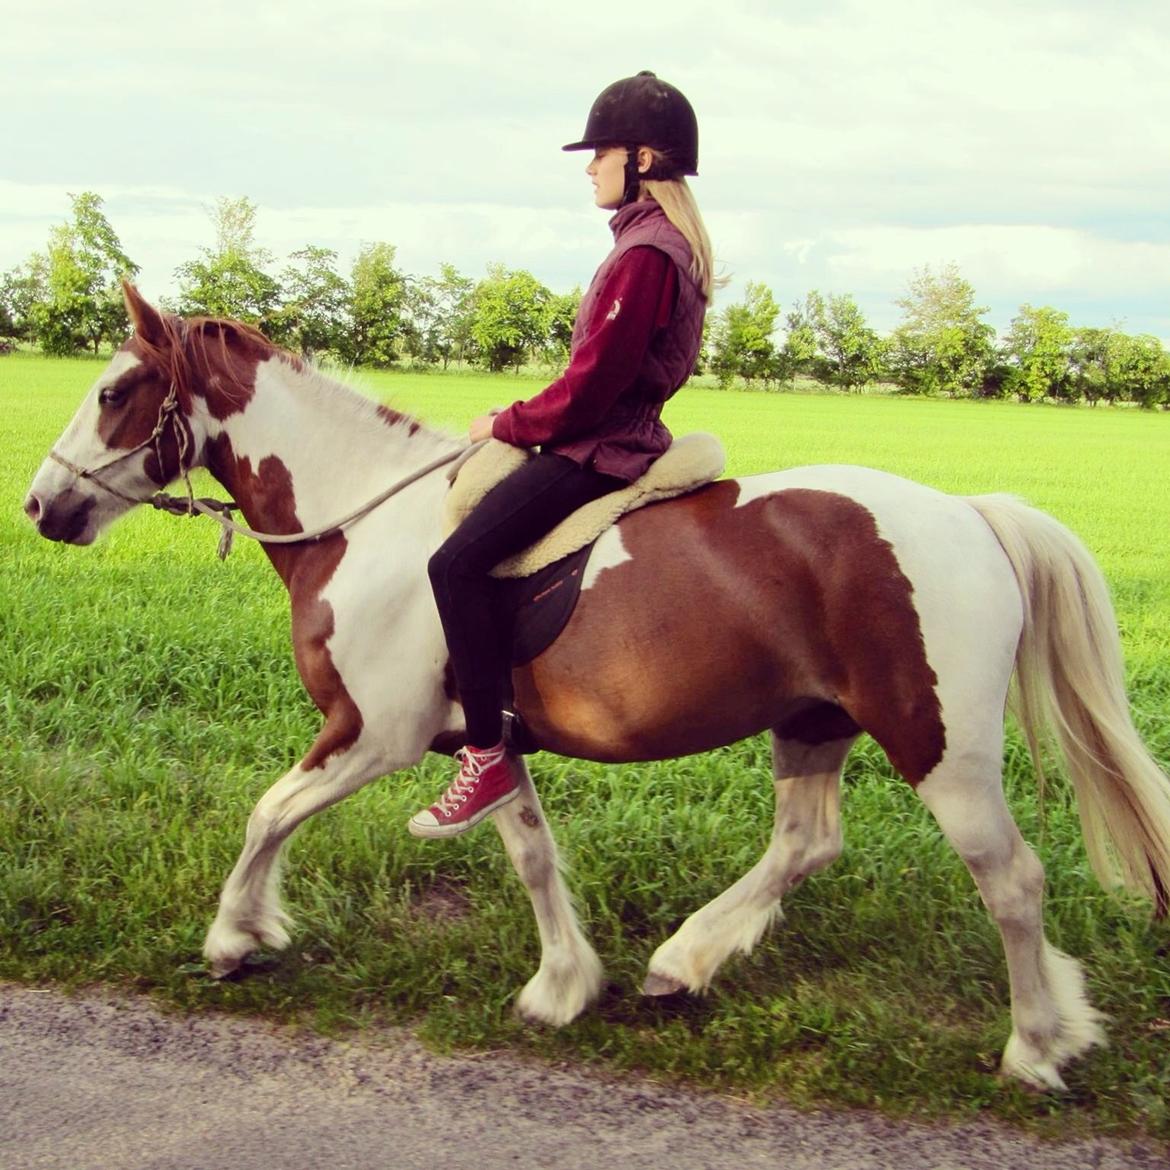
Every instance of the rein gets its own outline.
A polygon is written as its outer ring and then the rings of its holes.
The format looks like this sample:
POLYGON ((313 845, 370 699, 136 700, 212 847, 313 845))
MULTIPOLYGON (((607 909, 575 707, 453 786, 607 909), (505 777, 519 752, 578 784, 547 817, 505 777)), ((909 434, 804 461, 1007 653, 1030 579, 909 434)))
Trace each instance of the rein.
POLYGON ((452 482, 459 468, 483 443, 468 444, 435 459, 401 479, 344 517, 308 532, 284 533, 264 533, 233 521, 230 514, 239 508, 234 502, 195 497, 190 478, 191 465, 187 462, 192 443, 190 427, 179 411, 177 384, 172 382, 151 434, 138 445, 89 468, 80 467, 53 449, 49 453, 50 458, 68 470, 79 480, 88 480, 115 498, 132 505, 149 503, 156 509, 175 515, 203 515, 215 520, 222 528, 218 551, 221 561, 229 555, 234 535, 239 534, 265 544, 288 544, 309 543, 337 533, 363 517, 399 492, 438 469, 451 463, 448 477, 452 482), (174 431, 179 459, 179 472, 187 488, 187 497, 172 496, 160 491, 145 497, 131 497, 102 479, 99 474, 153 445, 161 468, 163 464, 161 443, 168 426, 174 431))
POLYGON ((282 534, 260 532, 233 520, 230 513, 238 507, 234 503, 195 497, 190 492, 190 482, 184 470, 190 494, 186 498, 157 493, 137 503, 146 503, 174 515, 203 515, 215 520, 222 528, 218 554, 222 561, 230 553, 234 534, 238 534, 266 544, 290 544, 309 543, 337 533, 363 517, 396 494, 445 465, 464 461, 470 453, 470 448, 464 447, 437 458, 398 481, 344 517, 311 531, 282 534))

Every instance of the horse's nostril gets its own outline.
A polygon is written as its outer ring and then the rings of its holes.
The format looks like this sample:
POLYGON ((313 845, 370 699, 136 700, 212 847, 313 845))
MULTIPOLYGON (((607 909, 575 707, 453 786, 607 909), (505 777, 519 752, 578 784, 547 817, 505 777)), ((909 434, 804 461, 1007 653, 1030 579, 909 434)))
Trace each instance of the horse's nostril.
POLYGON ((30 493, 24 503, 24 511, 34 523, 38 522, 42 513, 42 506, 39 497, 34 493, 30 493))

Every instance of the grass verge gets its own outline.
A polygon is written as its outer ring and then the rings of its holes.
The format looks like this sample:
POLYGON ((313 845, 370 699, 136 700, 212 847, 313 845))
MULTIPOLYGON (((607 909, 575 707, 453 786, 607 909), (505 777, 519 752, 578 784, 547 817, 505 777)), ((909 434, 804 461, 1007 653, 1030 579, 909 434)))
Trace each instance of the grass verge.
MULTIPOLYGON (((1077 1129, 1170 1136, 1166 1105, 1170 991, 1167 931, 1100 893, 1089 873, 1068 791, 1054 787, 1042 811, 1020 742, 1009 740, 1007 780, 1013 811, 1049 870, 1047 921, 1052 941, 1085 961, 1093 1000, 1111 1016, 1109 1045, 1070 1068, 1068 1096, 1043 1100, 999 1082, 994 1070, 1008 1030, 1006 977, 1000 944, 964 871, 914 797, 872 745, 862 744, 847 765, 845 856, 786 899, 786 917, 750 958, 730 962, 707 997, 674 1003, 641 999, 637 991, 652 949, 692 911, 732 882, 759 857, 771 824, 768 751, 762 739, 686 760, 622 769, 537 756, 533 766, 587 926, 610 978, 600 1006, 562 1031, 531 1030, 515 1022, 510 1003, 536 965, 538 950, 527 902, 490 830, 439 846, 408 837, 404 818, 443 783, 444 763, 434 760, 368 788, 311 823, 290 846, 285 892, 298 926, 289 952, 259 957, 248 978, 216 984, 202 976, 198 948, 252 804, 309 743, 318 723, 291 666, 284 593, 259 550, 243 541, 226 565, 214 561, 214 527, 142 513, 128 517, 92 550, 44 543, 18 513, 28 480, 101 366, 19 356, 0 359, 0 403, 10 424, 0 475, 0 535, 6 555, 0 590, 0 978, 78 986, 98 981, 142 990, 185 1010, 228 1009, 335 1031, 387 1022, 410 1024, 437 1047, 499 1047, 808 1105, 864 1106, 919 1116, 994 1114, 1059 1135, 1077 1129)), ((1170 418, 1120 411, 825 396, 732 393, 687 389, 668 410, 672 428, 720 433, 734 474, 803 462, 860 462, 900 472, 954 492, 1014 490, 1071 524, 1097 554, 1115 592, 1138 725, 1160 760, 1169 761, 1170 496, 1164 489, 1170 418)), ((540 384, 520 377, 361 375, 371 394, 453 427, 487 406, 531 394, 540 384)))

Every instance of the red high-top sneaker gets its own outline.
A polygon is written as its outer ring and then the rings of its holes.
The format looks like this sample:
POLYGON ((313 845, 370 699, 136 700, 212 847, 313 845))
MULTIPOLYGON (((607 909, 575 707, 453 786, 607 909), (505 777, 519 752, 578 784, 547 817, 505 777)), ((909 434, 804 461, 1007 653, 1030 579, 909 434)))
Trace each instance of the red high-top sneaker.
POLYGON ((434 838, 455 836, 464 832, 519 795, 519 776, 503 744, 491 749, 479 749, 469 746, 455 753, 461 764, 459 775, 435 805, 415 814, 408 823, 408 831, 417 837, 434 838))

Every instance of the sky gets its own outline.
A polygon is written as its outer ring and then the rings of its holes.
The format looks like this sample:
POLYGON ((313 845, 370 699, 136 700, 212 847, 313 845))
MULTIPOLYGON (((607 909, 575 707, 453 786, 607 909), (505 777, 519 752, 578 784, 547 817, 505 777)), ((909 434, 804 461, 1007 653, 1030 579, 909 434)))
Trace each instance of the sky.
POLYGON ((389 241, 406 273, 436 276, 443 261, 478 279, 493 261, 528 270, 556 293, 586 285, 609 246, 608 215, 592 205, 585 155, 558 149, 580 137, 591 101, 610 82, 648 68, 680 88, 695 106, 700 126, 699 177, 691 180, 728 284, 719 301, 739 299, 748 280, 766 283, 785 310, 812 290, 853 294, 875 329, 889 331, 915 271, 955 263, 1001 333, 1022 304, 1055 306, 1079 325, 1109 325, 1170 340, 1170 8, 1166 0, 967 0, 592 0, 588 3, 415 0, 205 0, 197 5, 137 0, 0 0, 4 47, 0 72, 0 272, 44 248, 52 225, 70 217, 69 192, 96 191, 150 299, 176 292, 174 269, 214 243, 210 210, 221 196, 257 203, 257 241, 283 266, 290 252, 311 244, 335 249, 343 272, 366 242, 389 241))

